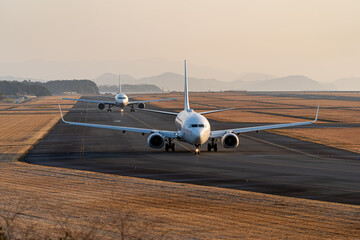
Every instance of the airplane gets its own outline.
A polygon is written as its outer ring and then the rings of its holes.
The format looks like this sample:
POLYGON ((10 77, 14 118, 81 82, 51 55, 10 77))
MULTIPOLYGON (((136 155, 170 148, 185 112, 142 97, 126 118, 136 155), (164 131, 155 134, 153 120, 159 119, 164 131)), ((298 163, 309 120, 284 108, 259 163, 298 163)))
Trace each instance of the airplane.
MULTIPOLYGON (((140 101, 129 101, 129 99, 127 95, 121 92, 120 75, 119 73, 119 93, 114 97, 115 101, 105 101, 91 100, 83 99, 65 98, 61 98, 67 100, 72 100, 86 102, 97 103, 100 110, 103 110, 105 107, 105 105, 109 105, 108 106, 107 112, 111 112, 111 107, 115 106, 120 108, 121 112, 127 105, 131 106, 130 112, 135 112, 134 104, 135 106, 136 104, 138 108, 141 109, 145 108, 145 103, 147 103, 161 101, 175 100, 180 98, 168 98, 152 100, 140 101)), ((112 96, 111 99, 113 99, 112 96)))
POLYGON ((224 148, 236 148, 239 144, 238 134, 242 133, 281 128, 312 124, 318 120, 319 106, 318 106, 315 119, 312 121, 292 123, 280 124, 230 129, 211 131, 210 123, 203 115, 227 110, 231 110, 234 108, 230 108, 200 112, 196 112, 190 108, 188 92, 188 82, 186 70, 186 60, 184 61, 185 75, 185 86, 184 93, 185 97, 184 102, 184 110, 179 113, 145 109, 141 110, 151 112, 176 116, 175 121, 176 131, 139 128, 97 124, 74 122, 69 122, 64 120, 60 105, 59 106, 61 117, 63 122, 70 125, 90 127, 114 130, 122 131, 124 134, 126 131, 146 134, 150 134, 147 140, 148 146, 157 149, 161 149, 165 144, 165 150, 168 151, 170 150, 175 151, 175 145, 172 140, 182 141, 195 146, 195 150, 194 154, 200 154, 200 146, 208 141, 207 150, 210 151, 212 150, 217 151, 217 143, 219 140, 224 148))

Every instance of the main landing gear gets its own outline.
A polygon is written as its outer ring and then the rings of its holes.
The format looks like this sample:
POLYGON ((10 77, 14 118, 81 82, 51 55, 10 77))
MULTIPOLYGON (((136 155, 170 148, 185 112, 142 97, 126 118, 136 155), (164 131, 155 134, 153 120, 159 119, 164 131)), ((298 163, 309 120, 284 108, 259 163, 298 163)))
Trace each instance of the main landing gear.
POLYGON ((107 110, 107 112, 112 112, 111 108, 110 104, 107 110))
POLYGON ((215 139, 211 139, 211 143, 208 143, 207 147, 208 151, 211 151, 211 149, 214 149, 214 152, 217 152, 217 143, 215 143, 215 139))
POLYGON ((130 111, 131 112, 135 112, 134 106, 132 104, 130 111))
POLYGON ((172 141, 170 137, 168 140, 168 143, 165 144, 165 149, 167 153, 170 149, 174 152, 175 152, 175 145, 176 144, 172 143, 172 141))

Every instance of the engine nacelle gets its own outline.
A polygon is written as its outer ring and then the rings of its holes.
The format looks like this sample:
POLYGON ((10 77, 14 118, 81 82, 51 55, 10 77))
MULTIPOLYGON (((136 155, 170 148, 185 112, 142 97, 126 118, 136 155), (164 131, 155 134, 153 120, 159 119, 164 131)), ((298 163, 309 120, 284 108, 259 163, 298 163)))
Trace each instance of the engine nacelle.
POLYGON ((238 146, 239 144, 239 140, 238 136, 232 133, 228 133, 224 135, 221 140, 223 147, 228 148, 234 148, 238 146))
POLYGON ((138 106, 138 108, 143 109, 145 108, 145 103, 139 103, 138 106))
POLYGON ((164 145, 165 140, 163 136, 161 134, 157 133, 152 133, 154 134, 151 134, 148 138, 147 142, 150 147, 153 148, 159 149, 163 147, 164 145))
POLYGON ((102 110, 105 108, 105 104, 103 103, 99 103, 98 106, 99 109, 102 110))

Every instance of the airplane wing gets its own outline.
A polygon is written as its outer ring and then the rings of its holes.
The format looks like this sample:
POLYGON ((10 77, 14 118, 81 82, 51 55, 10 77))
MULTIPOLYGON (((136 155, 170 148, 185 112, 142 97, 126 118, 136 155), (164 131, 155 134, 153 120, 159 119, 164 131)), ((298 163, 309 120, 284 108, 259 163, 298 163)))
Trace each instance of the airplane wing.
POLYGON ((319 105, 318 107, 315 119, 313 121, 301 122, 294 123, 280 124, 267 125, 263 126, 250 127, 233 129, 221 130, 215 131, 211 131, 210 136, 210 138, 219 138, 223 136, 228 133, 236 133, 234 134, 249 132, 263 130, 275 129, 288 127, 292 127, 304 125, 312 124, 316 122, 318 118, 319 109, 319 105))
POLYGON ((171 115, 177 116, 179 114, 174 112, 169 112, 156 110, 141 108, 136 108, 139 110, 151 112, 158 113, 162 114, 171 115))
POLYGON ((115 105, 115 102, 113 101, 104 101, 92 100, 82 99, 66 98, 61 98, 67 100, 72 100, 85 102, 98 103, 98 104, 100 103, 112 105, 115 105))
POLYGON ((63 117, 62 111, 59 104, 59 108, 61 116, 63 122, 70 125, 81 126, 89 127, 106 129, 115 130, 126 132, 126 131, 131 132, 142 133, 149 134, 154 133, 158 133, 164 136, 164 137, 173 138, 177 138, 178 136, 178 131, 174 131, 158 130, 154 129, 136 128, 130 127, 114 126, 110 125, 92 124, 86 123, 73 122, 65 121, 63 117))
POLYGON ((228 108, 226 109, 212 110, 211 111, 199 112, 199 114, 203 115, 212 113, 224 111, 231 110, 236 109, 234 108, 228 108))
POLYGON ((128 103, 129 105, 134 104, 144 103, 155 102, 162 101, 175 100, 180 98, 165 98, 163 99, 148 100, 144 101, 129 101, 128 103))

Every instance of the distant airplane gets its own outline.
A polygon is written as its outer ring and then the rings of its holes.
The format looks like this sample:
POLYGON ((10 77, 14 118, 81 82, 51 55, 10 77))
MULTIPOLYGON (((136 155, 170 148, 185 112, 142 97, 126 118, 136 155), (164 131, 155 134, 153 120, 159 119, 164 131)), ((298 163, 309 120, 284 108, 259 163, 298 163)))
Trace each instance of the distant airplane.
POLYGON ((319 105, 317 109, 315 120, 306 122, 291 123, 283 124, 278 124, 262 126, 250 127, 211 131, 209 121, 202 115, 233 109, 222 109, 202 112, 198 113, 189 107, 188 82, 186 71, 186 59, 184 63, 185 71, 185 88, 184 92, 185 96, 185 105, 184 110, 179 113, 145 109, 141 110, 152 112, 176 116, 175 123, 177 131, 158 130, 154 129, 137 128, 117 126, 94 124, 64 121, 60 106, 59 107, 62 119, 66 124, 80 126, 99 128, 123 131, 135 132, 145 134, 151 134, 148 138, 147 142, 150 147, 160 149, 165 145, 165 150, 168 151, 170 150, 175 151, 175 144, 171 142, 174 139, 188 143, 195 146, 195 154, 199 154, 201 145, 208 141, 207 150, 210 151, 212 149, 217 152, 217 141, 220 141, 223 147, 228 148, 236 148, 239 144, 238 134, 248 132, 263 130, 297 126, 311 124, 317 121, 319 110, 319 105))
MULTIPOLYGON (((115 101, 107 101, 89 100, 83 99, 65 98, 61 98, 67 100, 72 100, 86 102, 97 103, 100 110, 103 110, 105 107, 105 105, 109 105, 108 106, 107 112, 111 112, 111 107, 115 106, 120 108, 122 112, 127 105, 131 106, 130 112, 134 112, 135 110, 134 105, 137 105, 138 108, 141 109, 145 108, 145 103, 173 100, 180 99, 178 98, 168 98, 152 100, 140 101, 129 101, 129 99, 127 95, 121 92, 120 75, 119 73, 119 92, 115 97, 115 101)), ((112 96, 111 99, 113 99, 112 96)))

